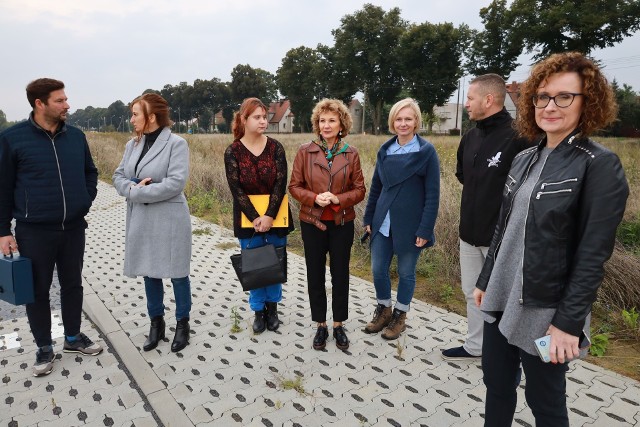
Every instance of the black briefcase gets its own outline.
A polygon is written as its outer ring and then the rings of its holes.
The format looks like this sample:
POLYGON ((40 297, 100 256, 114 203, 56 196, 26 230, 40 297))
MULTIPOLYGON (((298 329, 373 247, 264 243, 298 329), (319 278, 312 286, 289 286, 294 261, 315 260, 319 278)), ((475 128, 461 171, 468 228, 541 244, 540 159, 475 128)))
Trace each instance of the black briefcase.
POLYGON ((14 305, 22 305, 34 302, 34 294, 32 268, 32 264, 30 259, 24 257, 10 255, 12 256, 4 256, 0 257, 0 299, 5 301, 14 305))

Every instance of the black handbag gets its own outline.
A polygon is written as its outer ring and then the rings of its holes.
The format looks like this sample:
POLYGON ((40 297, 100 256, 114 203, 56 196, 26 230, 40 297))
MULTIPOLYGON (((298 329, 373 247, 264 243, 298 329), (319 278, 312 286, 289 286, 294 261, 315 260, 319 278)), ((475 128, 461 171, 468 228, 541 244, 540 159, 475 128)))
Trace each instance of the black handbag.
POLYGON ((230 256, 231 262, 244 291, 261 288, 278 283, 282 283, 287 281, 287 265, 286 246, 276 248, 273 244, 268 244, 262 247, 241 249, 241 253, 230 256))
POLYGON ((31 260, 27 258, 11 254, 10 256, 0 256, 0 299, 15 305, 22 305, 34 302, 34 290, 31 260))

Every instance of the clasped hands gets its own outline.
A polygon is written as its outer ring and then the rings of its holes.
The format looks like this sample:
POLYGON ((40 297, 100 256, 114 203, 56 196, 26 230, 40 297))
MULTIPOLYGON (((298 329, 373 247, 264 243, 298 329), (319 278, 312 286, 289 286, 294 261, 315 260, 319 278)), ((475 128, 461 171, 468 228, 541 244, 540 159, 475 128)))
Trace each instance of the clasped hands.
POLYGON ((315 199, 315 203, 322 207, 325 207, 330 204, 339 204, 339 199, 332 193, 327 191, 327 192, 322 193, 317 195, 315 199))
POLYGON ((268 232, 272 226, 273 222, 274 219, 271 217, 266 215, 262 215, 257 218, 253 221, 253 226, 255 231, 258 232, 268 232))

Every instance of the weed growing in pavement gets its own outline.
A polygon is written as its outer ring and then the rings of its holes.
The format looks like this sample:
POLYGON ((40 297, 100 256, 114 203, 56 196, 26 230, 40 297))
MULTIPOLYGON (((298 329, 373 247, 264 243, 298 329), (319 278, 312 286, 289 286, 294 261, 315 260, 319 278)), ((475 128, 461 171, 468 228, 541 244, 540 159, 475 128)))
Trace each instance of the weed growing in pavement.
POLYGON ((304 387, 304 378, 300 375, 296 374, 294 378, 287 378, 282 375, 277 374, 275 378, 277 382, 279 387, 284 390, 295 390, 299 394, 303 396, 311 396, 311 394, 306 391, 304 387))
POLYGON ((237 243, 229 242, 223 242, 215 245, 216 248, 222 250, 224 250, 238 248, 238 244, 237 243))
POLYGON ((210 227, 206 227, 203 229, 196 229, 192 231, 192 234, 195 235, 211 235, 212 233, 212 231, 210 227))
POLYGON ((397 358, 403 360, 403 353, 406 347, 406 336, 402 336, 403 340, 401 344, 400 340, 400 336, 396 342, 396 346, 397 358))
POLYGON ((241 318, 238 312, 237 307, 234 306, 231 310, 231 315, 232 321, 231 332, 234 333, 238 333, 242 331, 243 330, 240 325, 240 322, 241 318))

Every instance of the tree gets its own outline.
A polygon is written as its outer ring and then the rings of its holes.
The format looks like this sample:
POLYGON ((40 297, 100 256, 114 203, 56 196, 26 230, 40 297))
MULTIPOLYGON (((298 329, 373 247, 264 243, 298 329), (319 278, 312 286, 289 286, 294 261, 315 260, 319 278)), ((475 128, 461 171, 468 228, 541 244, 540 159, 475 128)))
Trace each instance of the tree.
POLYGON ((0 111, 0 131, 1 131, 9 127, 8 124, 5 113, 1 110, 0 111))
POLYGON ((637 137, 640 136, 640 95, 633 91, 632 87, 624 83, 621 89, 618 84, 614 79, 612 86, 615 94, 619 109, 618 116, 618 120, 613 124, 609 130, 613 136, 637 137))
POLYGON ((319 99, 320 94, 318 92, 319 85, 317 78, 319 73, 319 69, 323 67, 321 56, 316 50, 307 47, 302 46, 289 50, 283 59, 281 67, 277 69, 276 80, 281 93, 291 101, 291 109, 294 115, 294 123, 295 129, 305 132, 310 132, 310 127, 309 119, 314 105, 319 99))
POLYGON ((344 64, 336 60, 337 54, 336 48, 318 44, 316 51, 318 55, 319 61, 314 71, 313 78, 316 82, 316 98, 318 101, 324 98, 330 98, 342 100, 347 106, 359 88, 358 82, 348 77, 350 71, 344 68, 344 64))
POLYGON ((468 60, 466 68, 469 73, 476 76, 489 73, 501 75, 506 81, 509 76, 520 64, 515 61, 522 52, 522 40, 514 29, 514 20, 506 4, 507 0, 494 0, 485 8, 480 9, 480 16, 484 25, 484 30, 480 32, 475 32, 472 36, 473 41, 468 53, 468 60))
POLYGON ((408 91, 421 105, 425 113, 431 113, 435 105, 443 105, 457 88, 458 80, 462 75, 462 49, 471 32, 466 25, 456 28, 450 23, 434 24, 428 23, 410 26, 401 39, 398 51, 398 57, 408 91))
POLYGON ((112 125, 114 129, 118 131, 128 129, 127 124, 128 119, 129 121, 129 109, 122 101, 118 100, 109 105, 106 112, 108 119, 110 125, 112 125))
POLYGON ((278 87, 276 80, 276 76, 269 72, 260 68, 256 68, 255 70, 259 78, 265 83, 266 89, 265 95, 261 98, 267 105, 271 103, 279 100, 278 87))
POLYGON ((635 0, 514 0, 511 6, 511 15, 514 19, 514 28, 517 38, 521 38, 528 53, 535 52, 534 59, 539 60, 553 53, 568 51, 577 51, 587 55, 594 49, 610 47, 620 42, 640 28, 640 2, 635 0))
POLYGON ((386 12, 380 7, 369 4, 365 4, 362 10, 343 17, 339 28, 332 31, 335 43, 333 59, 335 67, 332 74, 332 79, 339 79, 343 82, 353 82, 356 88, 365 93, 366 101, 373 109, 372 119, 374 131, 377 135, 380 130, 382 111, 384 103, 392 102, 400 91, 402 87, 402 80, 397 62, 398 58, 396 51, 401 37, 408 23, 400 18, 400 9, 396 7, 386 12))
POLYGON ((252 68, 249 64, 244 65, 239 64, 232 70, 231 75, 232 79, 230 86, 232 94, 232 98, 235 103, 240 104, 245 98, 256 97, 261 99, 266 105, 277 99, 277 86, 275 83, 275 77, 270 73, 264 70, 252 68))

